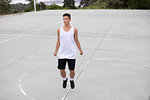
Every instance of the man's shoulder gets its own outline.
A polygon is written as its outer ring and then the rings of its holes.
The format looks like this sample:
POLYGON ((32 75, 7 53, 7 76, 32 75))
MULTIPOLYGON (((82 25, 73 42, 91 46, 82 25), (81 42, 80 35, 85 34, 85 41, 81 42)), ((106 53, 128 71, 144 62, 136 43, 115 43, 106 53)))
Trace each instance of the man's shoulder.
POLYGON ((76 27, 74 27, 74 32, 77 32, 78 31, 76 27))
POLYGON ((60 26, 57 30, 57 32, 60 32, 61 27, 60 26))
POLYGON ((74 30, 77 30, 76 26, 75 28, 74 26, 74 30))

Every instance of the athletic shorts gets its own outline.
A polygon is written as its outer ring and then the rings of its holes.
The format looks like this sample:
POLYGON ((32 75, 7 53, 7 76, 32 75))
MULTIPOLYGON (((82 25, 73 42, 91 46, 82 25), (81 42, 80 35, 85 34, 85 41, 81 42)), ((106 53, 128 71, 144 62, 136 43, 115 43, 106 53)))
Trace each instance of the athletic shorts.
POLYGON ((66 63, 67 61, 68 63, 69 70, 74 70, 75 69, 75 65, 76 59, 58 59, 58 67, 57 65, 58 69, 65 69, 66 63))

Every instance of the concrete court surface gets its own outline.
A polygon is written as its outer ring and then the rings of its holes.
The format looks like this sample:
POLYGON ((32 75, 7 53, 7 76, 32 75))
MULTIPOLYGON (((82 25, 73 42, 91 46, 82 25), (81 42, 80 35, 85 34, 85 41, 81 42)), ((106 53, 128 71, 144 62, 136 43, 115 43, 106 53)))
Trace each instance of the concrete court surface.
MULTIPOLYGON (((149 100, 150 92, 150 10, 45 10, 47 11, 31 12, 11 16, 7 16, 0 18, 0 100, 149 100), (66 89, 62 89, 62 79, 57 68, 57 57, 53 56, 55 48, 57 36, 56 29, 63 25, 62 16, 65 12, 71 13, 72 17, 71 25, 78 28, 79 38, 84 54, 83 56, 79 55, 79 51, 77 52, 76 73, 75 79, 76 85, 75 89, 70 89, 69 81, 66 89)), ((69 78, 68 68, 67 66, 67 75, 69 78)))

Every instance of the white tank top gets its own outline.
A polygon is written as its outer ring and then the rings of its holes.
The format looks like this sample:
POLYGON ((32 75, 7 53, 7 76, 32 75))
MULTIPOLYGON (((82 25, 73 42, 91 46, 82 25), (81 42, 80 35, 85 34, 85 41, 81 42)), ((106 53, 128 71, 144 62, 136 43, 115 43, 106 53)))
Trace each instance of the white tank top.
POLYGON ((60 41, 60 45, 58 51, 58 59, 65 59, 63 58, 70 59, 75 59, 76 55, 76 46, 74 38, 74 26, 73 28, 72 26, 70 30, 66 32, 66 30, 65 32, 62 26, 60 29, 60 36, 59 34, 60 41))

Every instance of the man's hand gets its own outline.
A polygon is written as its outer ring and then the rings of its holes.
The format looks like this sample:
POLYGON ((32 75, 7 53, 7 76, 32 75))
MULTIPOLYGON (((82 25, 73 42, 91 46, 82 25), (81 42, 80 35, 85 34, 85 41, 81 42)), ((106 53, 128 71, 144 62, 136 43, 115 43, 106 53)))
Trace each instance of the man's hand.
POLYGON ((58 55, 57 54, 56 50, 54 53, 54 56, 58 55))
POLYGON ((83 51, 81 49, 80 54, 81 55, 83 55, 83 51))

